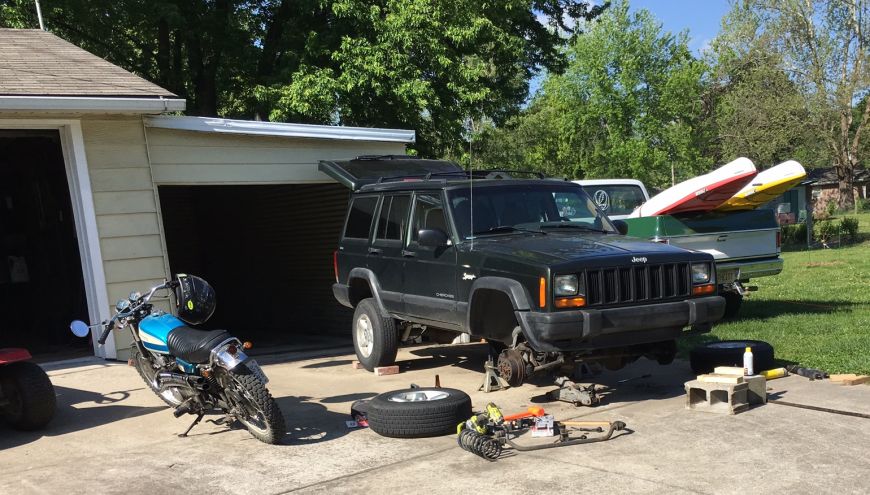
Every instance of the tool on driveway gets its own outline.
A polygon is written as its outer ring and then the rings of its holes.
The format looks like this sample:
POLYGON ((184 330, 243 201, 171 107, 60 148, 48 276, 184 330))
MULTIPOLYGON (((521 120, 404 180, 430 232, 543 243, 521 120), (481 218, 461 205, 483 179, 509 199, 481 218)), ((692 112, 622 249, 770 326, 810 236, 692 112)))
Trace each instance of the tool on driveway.
POLYGON ((551 391, 547 393, 549 399, 572 403, 576 406, 594 406, 600 403, 600 397, 594 384, 588 385, 583 385, 577 384, 567 377, 563 376, 555 378, 556 383, 560 388, 551 391))
POLYGON ((495 404, 489 403, 483 412, 458 425, 457 430, 457 441, 461 448, 490 461, 496 461, 501 455, 505 445, 510 446, 513 450, 522 452, 604 441, 612 438, 614 432, 626 430, 625 422, 618 421, 613 422, 601 421, 554 421, 552 416, 543 414, 543 408, 530 408, 526 412, 505 416, 495 404), (551 431, 555 440, 547 443, 518 443, 516 439, 533 430, 542 431, 551 431), (597 436, 590 436, 589 433, 601 433, 597 436), (518 419, 507 420, 514 417, 518 419))
POLYGON ((498 367, 493 363, 492 359, 488 359, 485 364, 485 373, 483 383, 479 389, 487 393, 500 390, 504 390, 510 387, 507 381, 500 375, 498 367))
POLYGON ((796 374, 810 379, 811 381, 824 379, 829 377, 829 374, 827 372, 817 369, 800 367, 796 365, 790 365, 786 367, 786 368, 789 373, 796 374))
POLYGON ((759 375, 764 376, 766 380, 770 380, 787 376, 789 374, 786 368, 780 367, 782 368, 777 368, 763 371, 759 372, 759 375))

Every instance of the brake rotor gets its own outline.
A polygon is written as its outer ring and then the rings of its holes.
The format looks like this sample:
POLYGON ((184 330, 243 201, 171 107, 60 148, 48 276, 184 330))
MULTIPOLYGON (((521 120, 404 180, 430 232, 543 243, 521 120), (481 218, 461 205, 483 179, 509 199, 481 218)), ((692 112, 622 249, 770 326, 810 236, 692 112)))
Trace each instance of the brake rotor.
POLYGON ((521 385, 525 378, 525 363, 520 353, 514 350, 504 350, 499 356, 497 365, 498 371, 500 376, 507 381, 509 385, 515 387, 521 385))

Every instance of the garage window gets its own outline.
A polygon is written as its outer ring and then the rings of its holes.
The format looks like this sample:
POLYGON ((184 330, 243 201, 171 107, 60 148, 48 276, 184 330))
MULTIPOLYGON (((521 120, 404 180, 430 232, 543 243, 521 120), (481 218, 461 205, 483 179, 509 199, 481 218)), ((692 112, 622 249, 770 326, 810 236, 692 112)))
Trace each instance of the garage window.
POLYGON ((371 225, 378 197, 374 196, 354 198, 345 228, 344 237, 349 238, 368 239, 371 225))

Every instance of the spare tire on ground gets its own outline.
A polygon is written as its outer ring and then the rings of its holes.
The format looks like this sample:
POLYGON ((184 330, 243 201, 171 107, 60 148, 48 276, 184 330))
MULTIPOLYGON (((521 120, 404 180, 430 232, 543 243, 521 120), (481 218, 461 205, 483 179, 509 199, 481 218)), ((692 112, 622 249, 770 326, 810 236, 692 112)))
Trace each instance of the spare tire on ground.
POLYGON ((380 435, 397 438, 414 438, 438 436, 455 433, 458 424, 469 419, 472 413, 470 396, 459 390, 448 388, 421 387, 398 390, 385 393, 372 398, 368 404, 367 417, 369 427, 380 435))
POLYGON ((690 364, 693 372, 699 375, 713 372, 714 368, 718 366, 734 366, 743 367, 743 357, 746 347, 751 347, 753 355, 754 372, 758 372, 775 368, 774 351, 773 347, 766 342, 754 340, 726 340, 701 344, 690 351, 690 364))

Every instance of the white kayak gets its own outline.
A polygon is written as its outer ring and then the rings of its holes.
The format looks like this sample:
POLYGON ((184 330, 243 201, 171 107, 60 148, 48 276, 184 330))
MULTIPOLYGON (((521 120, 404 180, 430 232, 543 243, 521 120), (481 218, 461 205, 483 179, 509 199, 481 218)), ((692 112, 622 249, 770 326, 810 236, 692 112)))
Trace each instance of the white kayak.
POLYGON ((741 157, 706 174, 679 183, 661 192, 633 211, 630 217, 638 217, 664 215, 686 212, 701 212, 713 210, 729 199, 746 185, 758 172, 750 159, 741 157))

